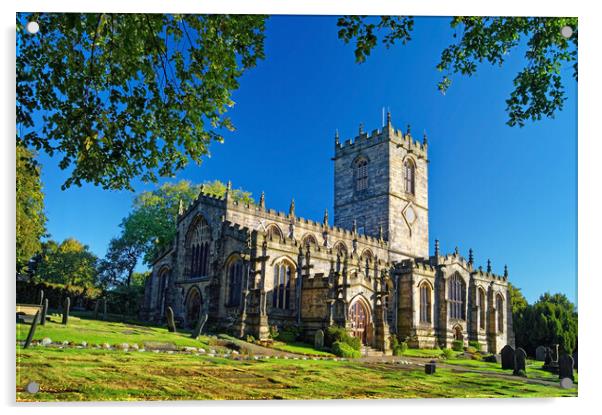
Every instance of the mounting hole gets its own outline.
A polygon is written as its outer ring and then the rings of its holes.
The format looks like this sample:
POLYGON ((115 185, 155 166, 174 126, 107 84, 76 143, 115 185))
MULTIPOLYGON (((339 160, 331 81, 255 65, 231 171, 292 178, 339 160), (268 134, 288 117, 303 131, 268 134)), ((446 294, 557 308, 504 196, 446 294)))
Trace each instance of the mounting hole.
POLYGON ((568 26, 565 26, 561 28, 561 34, 564 38, 568 39, 573 35, 573 31, 572 27, 568 26))
POLYGON ((39 30, 40 28, 38 23, 34 21, 31 21, 26 24, 26 29, 29 34, 36 34, 39 30))
POLYGON ((27 392, 33 394, 39 392, 40 388, 40 386, 38 382, 32 381, 27 384, 26 389, 27 392))

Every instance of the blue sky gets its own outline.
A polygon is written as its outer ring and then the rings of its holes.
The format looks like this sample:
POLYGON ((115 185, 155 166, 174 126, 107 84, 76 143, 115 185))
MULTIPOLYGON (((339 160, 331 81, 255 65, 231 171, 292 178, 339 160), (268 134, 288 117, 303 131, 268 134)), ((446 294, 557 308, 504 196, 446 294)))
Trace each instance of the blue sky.
MULTIPOLYGON (((506 126, 505 100, 512 89, 512 81, 523 62, 522 51, 513 51, 502 69, 482 64, 472 78, 455 76, 447 95, 441 95, 436 87, 441 75, 435 68, 441 52, 452 40, 448 18, 417 18, 412 42, 388 50, 379 46, 363 65, 355 64, 352 46, 337 39, 336 17, 311 16, 279 16, 268 19, 266 37, 266 58, 242 77, 239 90, 234 93, 235 106, 230 113, 237 131, 226 134, 224 144, 211 144, 211 155, 199 166, 191 165, 175 177, 196 182, 219 179, 251 191, 256 196, 265 190, 267 207, 285 211, 294 196, 298 215, 320 220, 325 209, 333 210, 333 169, 332 158, 334 130, 338 129, 343 140, 355 136, 361 122, 368 131, 381 127, 383 106, 390 108, 394 126, 405 129, 410 123, 414 136, 421 136, 425 129, 429 138, 429 186, 431 251, 437 237, 444 252, 451 252, 457 245, 464 256, 473 247, 476 262, 484 266, 490 257, 495 272, 502 273, 504 264, 508 264, 511 280, 532 303, 545 291, 564 293, 576 302, 577 284, 576 240, 577 212, 577 87, 568 66, 564 71, 568 100, 556 118, 527 124, 524 128, 506 126)), ((60 191, 60 186, 68 175, 57 167, 57 160, 41 155, 49 232, 56 241, 72 236, 89 245, 97 255, 104 256, 109 239, 119 233, 118 223, 128 212, 135 194, 125 191, 105 191, 92 185, 60 191)), ((152 189, 153 185, 134 183, 137 191, 152 189)))

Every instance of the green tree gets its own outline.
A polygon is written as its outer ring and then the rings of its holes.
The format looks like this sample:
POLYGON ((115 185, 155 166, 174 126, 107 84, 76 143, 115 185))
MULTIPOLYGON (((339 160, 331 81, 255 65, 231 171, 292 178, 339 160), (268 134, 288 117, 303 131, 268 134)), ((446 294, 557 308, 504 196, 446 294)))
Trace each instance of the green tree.
POLYGON ((110 241, 108 250, 106 256, 99 262, 97 280, 97 285, 106 288, 120 284, 124 284, 129 287, 131 286, 135 268, 145 247, 137 241, 129 238, 130 234, 124 234, 118 238, 114 238, 110 241))
POLYGON ((536 348, 540 345, 548 346, 554 344, 559 344, 561 349, 570 353, 575 350, 577 344, 578 328, 578 314, 573 303, 572 304, 564 294, 554 294, 544 293, 536 303, 527 307, 522 314, 513 317, 514 328, 517 345, 523 347, 530 354, 534 354, 536 348))
MULTIPOLYGON (((143 261, 149 265, 158 253, 170 246, 176 234, 176 220, 181 202, 183 206, 189 206, 198 196, 202 186, 204 192, 219 197, 223 197, 228 187, 219 181, 208 182, 202 185, 193 184, 189 181, 182 180, 176 183, 165 183, 156 190, 143 192, 135 198, 132 212, 121 222, 122 234, 121 238, 138 248, 143 255, 143 261)), ((247 203, 253 203, 252 194, 240 189, 232 190, 232 196, 235 200, 247 203)))
POLYGON ((526 299, 519 288, 514 286, 513 284, 509 283, 508 286, 509 293, 512 306, 512 310, 513 316, 521 314, 525 311, 528 306, 528 303, 526 299))
POLYGON ((36 267, 34 273, 35 278, 49 282, 87 287, 94 284, 96 276, 97 257, 90 251, 87 245, 85 245, 73 238, 68 238, 59 244, 52 240, 44 243, 38 258, 36 260, 36 267))
MULTIPOLYGON (((442 51, 440 61, 436 68, 444 74, 437 87, 444 94, 450 86, 453 73, 470 76, 476 73, 478 65, 485 62, 501 67, 510 52, 520 46, 526 44, 524 66, 514 78, 514 88, 506 102, 509 119, 506 124, 523 126, 527 120, 539 120, 543 117, 553 117, 556 112, 562 110, 566 97, 561 72, 565 64, 572 65, 574 79, 577 80, 578 19, 555 17, 452 17, 450 23, 454 41, 442 51), (566 26, 572 27, 573 35, 568 39, 561 34, 561 29, 566 26)), ((381 42, 388 48, 398 43, 404 44, 411 40, 414 18, 409 16, 383 16, 379 18, 362 16, 345 16, 338 20, 339 38, 346 42, 355 41, 355 56, 358 63, 364 62, 381 37, 381 42)))
POLYGON ((32 153, 21 145, 17 145, 16 150, 16 270, 18 274, 25 272, 30 259, 41 250, 41 239, 46 233, 46 216, 44 212, 44 197, 40 175, 40 167, 35 161, 32 153))
POLYGON ((211 142, 223 140, 222 131, 234 129, 231 121, 226 115, 227 109, 235 104, 230 95, 238 88, 241 75, 264 57, 264 33, 265 15, 85 14, 21 13, 17 15, 17 122, 26 132, 16 140, 29 148, 34 147, 60 159, 59 166, 71 171, 62 188, 89 182, 107 189, 132 189, 131 182, 134 178, 155 182, 159 176, 168 177, 185 167, 190 160, 200 163, 211 142), (23 26, 26 20, 34 20, 40 24, 40 35, 29 35, 23 26), (42 126, 34 125, 34 114, 42 115, 42 126))
MULTIPOLYGON (((218 180, 203 183, 202 187, 204 193, 217 197, 223 198, 225 196, 227 189, 227 185, 222 182, 218 180)), ((255 202, 252 197, 252 193, 239 188, 240 189, 231 189, 231 195, 234 200, 242 203, 249 204, 254 204, 255 202)))

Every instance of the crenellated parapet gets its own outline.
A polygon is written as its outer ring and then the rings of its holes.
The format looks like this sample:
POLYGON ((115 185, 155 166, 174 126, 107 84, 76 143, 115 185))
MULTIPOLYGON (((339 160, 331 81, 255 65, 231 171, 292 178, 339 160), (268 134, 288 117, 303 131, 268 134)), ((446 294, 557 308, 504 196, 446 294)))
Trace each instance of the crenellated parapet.
POLYGON ((405 134, 402 130, 394 128, 391 122, 390 112, 387 116, 387 121, 383 128, 373 130, 369 133, 362 130, 364 126, 360 125, 358 135, 352 138, 341 141, 337 131, 335 138, 335 159, 346 155, 355 153, 359 150, 387 141, 391 142, 406 149, 409 153, 413 153, 419 158, 423 158, 427 159, 428 147, 428 142, 425 134, 422 141, 413 138, 409 125, 405 134))

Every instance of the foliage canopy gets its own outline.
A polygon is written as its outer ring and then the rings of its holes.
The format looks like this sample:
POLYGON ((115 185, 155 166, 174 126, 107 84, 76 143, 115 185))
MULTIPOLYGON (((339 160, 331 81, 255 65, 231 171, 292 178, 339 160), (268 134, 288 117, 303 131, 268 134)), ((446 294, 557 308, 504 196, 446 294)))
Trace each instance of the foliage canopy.
MULTIPOLYGON (((478 65, 484 62, 501 67, 510 52, 522 45, 526 45, 524 66, 514 78, 514 88, 506 102, 509 119, 506 124, 523 126, 527 120, 539 120, 543 117, 553 117, 556 112, 562 110, 566 97, 561 75, 564 63, 572 65, 574 79, 577 80, 578 19, 557 17, 452 17, 450 23, 455 41, 442 51, 440 61, 435 67, 444 74, 437 87, 444 94, 451 85, 451 75, 458 74, 470 76, 476 73, 478 65), (566 26, 572 27, 573 35, 568 39, 561 34, 561 29, 566 26)), ((380 41, 388 48, 398 43, 405 44, 410 41, 415 19, 410 16, 382 16, 378 19, 365 16, 344 16, 339 19, 337 24, 340 29, 337 36, 346 43, 355 40, 355 56, 358 63, 364 62, 378 42, 380 33, 384 33, 380 41)))
POLYGON ((17 121, 26 132, 16 140, 27 147, 44 150, 48 155, 60 157, 59 168, 72 170, 62 189, 88 181, 107 189, 132 189, 131 181, 135 178, 155 182, 159 176, 172 176, 191 160, 199 164, 211 141, 223 141, 222 130, 233 130, 232 122, 225 114, 228 108, 234 105, 230 95, 238 86, 240 76, 264 57, 263 45, 265 16, 253 15, 108 14, 29 13, 17 15, 17 121), (39 22, 41 35, 30 35, 25 31, 24 23, 28 18, 39 22), (33 125, 37 113, 42 118, 41 129, 33 125))
POLYGON ((41 250, 41 239, 46 233, 46 216, 44 210, 44 197, 40 175, 40 167, 35 163, 33 153, 20 145, 17 145, 16 150, 16 260, 17 274, 25 271, 32 256, 41 250))

